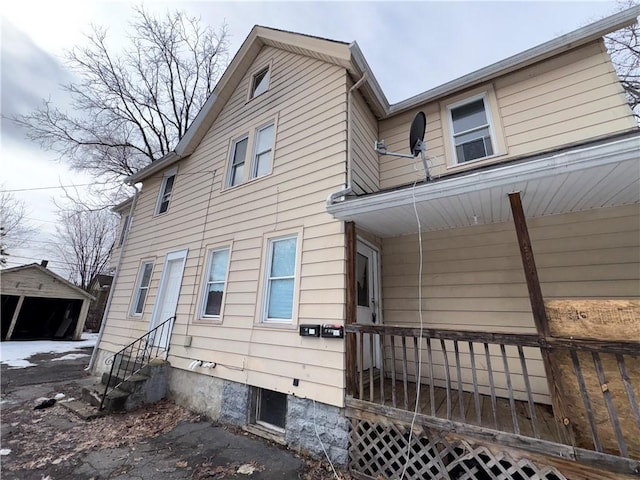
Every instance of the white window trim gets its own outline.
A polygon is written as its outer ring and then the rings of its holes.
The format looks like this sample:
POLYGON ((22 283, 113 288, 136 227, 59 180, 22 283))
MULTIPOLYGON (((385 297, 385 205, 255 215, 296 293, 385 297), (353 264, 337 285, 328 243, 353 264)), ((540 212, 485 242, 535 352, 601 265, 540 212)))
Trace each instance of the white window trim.
POLYGON ((227 164, 228 166, 226 178, 226 188, 234 188, 244 184, 246 181, 247 154, 251 145, 252 140, 249 134, 245 133, 243 135, 236 137, 231 141, 228 158, 227 164), (245 152, 244 166, 242 178, 240 182, 232 186, 233 170, 233 162, 235 157, 236 145, 246 139, 247 141, 247 152, 245 152))
POLYGON ((273 77, 273 62, 269 61, 267 64, 263 64, 252 72, 250 79, 247 96, 247 102, 248 102, 261 97, 268 93, 271 89, 273 77), (253 95, 255 78, 264 70, 268 70, 269 77, 267 87, 264 91, 256 95, 253 95))
POLYGON ((300 279, 303 236, 303 228, 299 228, 278 232, 273 232, 263 236, 263 251, 262 271, 260 276, 259 297, 256 303, 259 307, 257 312, 256 325, 268 328, 297 328, 298 318, 300 287, 300 279), (296 237, 296 252, 294 276, 293 302, 291 319, 270 319, 267 317, 268 305, 268 296, 267 291, 272 251, 271 248, 272 242, 296 237))
POLYGON ((246 128, 236 131, 228 142, 228 150, 224 176, 225 180, 220 191, 231 190, 268 177, 272 174, 276 158, 276 141, 278 133, 278 126, 279 116, 278 111, 267 116, 265 115, 260 117, 259 121, 251 123, 248 133, 246 128), (254 158, 256 153, 257 145, 257 135, 258 131, 272 125, 274 130, 271 148, 271 166, 269 172, 258 177, 253 177, 253 173, 255 166, 254 158), (248 140, 244 171, 242 181, 235 185, 231 185, 232 171, 232 161, 235 150, 235 145, 245 138, 248 140))
POLYGON ((254 130, 253 139, 253 144, 254 144, 250 168, 250 180, 264 177, 271 174, 273 168, 276 131, 277 127, 275 119, 261 125, 254 130), (269 127, 273 127, 273 136, 268 150, 258 151, 258 141, 257 141, 259 133, 269 127), (268 151, 272 152, 271 153, 270 167, 268 172, 258 176, 257 171, 258 166, 257 161, 257 156, 268 151))
POLYGON ((142 260, 138 269, 138 273, 136 281, 136 286, 134 290, 134 295, 132 296, 131 303, 129 310, 129 315, 133 317, 142 317, 148 298, 148 293, 150 289, 150 285, 152 280, 155 263, 153 259, 142 260), (139 292, 142 287, 142 282, 144 274, 144 267, 149 264, 151 265, 151 273, 149 279, 149 284, 146 289, 145 299, 142 306, 142 311, 138 313, 134 311, 137 305, 139 296, 139 292))
POLYGON ((220 321, 223 317, 227 290, 229 271, 231 260, 232 246, 229 244, 211 248, 208 249, 206 269, 204 273, 200 305, 200 318, 208 321, 215 320, 220 321), (208 279, 213 259, 213 253, 226 250, 229 252, 225 272, 225 276, 223 282, 223 295, 222 295, 220 311, 219 315, 209 315, 205 314, 207 295, 207 288, 209 283, 208 279))
POLYGON ((470 164, 488 159, 498 155, 499 148, 497 140, 490 100, 487 91, 480 93, 463 99, 447 105, 447 117, 449 128, 449 142, 454 166, 470 164), (488 124, 493 154, 472 160, 462 162, 458 160, 455 142, 455 136, 452 117, 452 110, 465 105, 476 101, 482 99, 488 124))
POLYGON ((174 195, 177 177, 177 166, 164 173, 157 199, 155 211, 155 215, 163 215, 168 213, 170 207, 173 200, 171 200, 174 195), (171 192, 169 196, 169 203, 166 211, 161 213, 159 212, 161 204, 163 199, 167 181, 171 176, 175 176, 171 192))
POLYGON ((119 248, 123 246, 125 238, 128 232, 129 226, 131 222, 131 216, 130 214, 126 214, 124 218, 123 227, 120 236, 119 236, 117 248, 119 248))

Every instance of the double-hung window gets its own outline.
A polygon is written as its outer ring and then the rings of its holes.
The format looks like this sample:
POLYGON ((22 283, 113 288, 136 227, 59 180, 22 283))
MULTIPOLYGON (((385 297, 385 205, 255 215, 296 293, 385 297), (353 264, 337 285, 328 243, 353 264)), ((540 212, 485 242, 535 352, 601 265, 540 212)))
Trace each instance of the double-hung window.
POLYGON ((120 247, 123 245, 129 226, 130 220, 130 216, 131 215, 127 214, 124 219, 123 225, 119 239, 118 243, 118 247, 120 247))
POLYGON ((219 317, 221 314, 222 305, 229 260, 229 248, 211 250, 209 257, 207 280, 206 281, 202 309, 202 317, 219 317))
POLYGON ((297 235, 270 239, 268 243, 268 253, 266 269, 266 289, 263 310, 263 321, 268 322, 292 322, 293 312, 297 250, 297 235))
POLYGON ((486 96, 483 95, 466 101, 449 106, 450 117, 451 121, 454 151, 458 163, 462 163, 487 157, 494 154, 491 132, 490 116, 486 102, 486 96))
POLYGON ((273 142, 275 128, 273 123, 256 130, 255 139, 255 152, 253 158, 253 163, 252 167, 251 178, 259 177, 269 173, 271 171, 273 142))
POLYGON ((156 209, 156 214, 160 214, 164 213, 168 210, 171 197, 175 181, 177 171, 173 169, 164 174, 163 178, 158 199, 156 209))
POLYGON ((248 141, 248 136, 235 141, 232 148, 230 169, 229 173, 228 186, 234 186, 240 184, 243 180, 245 160, 246 156, 248 141))
POLYGON ((269 66, 257 72, 253 77, 250 98, 254 98, 268 90, 270 77, 269 66))
POLYGON ((138 280, 132 305, 131 312, 132 315, 141 315, 143 311, 146 297, 149 289, 153 267, 153 262, 143 262, 138 275, 138 280))

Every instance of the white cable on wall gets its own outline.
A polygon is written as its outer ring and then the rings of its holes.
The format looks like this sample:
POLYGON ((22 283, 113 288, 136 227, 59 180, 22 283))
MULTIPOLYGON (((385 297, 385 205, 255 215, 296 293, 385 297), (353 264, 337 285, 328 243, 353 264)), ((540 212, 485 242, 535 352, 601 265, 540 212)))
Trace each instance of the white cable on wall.
POLYGON ((314 399, 312 399, 313 403, 314 410, 313 419, 314 429, 316 436, 325 455, 330 465, 336 480, 342 480, 338 475, 332 462, 320 437, 317 429, 316 416, 316 403, 314 399))
POLYGON ((419 339, 418 362, 418 369, 416 373, 416 397, 415 406, 411 423, 405 460, 403 470, 399 480, 403 480, 406 474, 409 463, 409 459, 411 454, 411 442, 414 428, 417 417, 419 405, 420 395, 422 368, 422 337, 424 328, 422 306, 422 285, 423 263, 423 252, 422 239, 421 224, 417 209, 415 194, 416 180, 413 185, 412 191, 413 207, 418 229, 419 251, 418 297, 419 303, 420 334, 419 339))

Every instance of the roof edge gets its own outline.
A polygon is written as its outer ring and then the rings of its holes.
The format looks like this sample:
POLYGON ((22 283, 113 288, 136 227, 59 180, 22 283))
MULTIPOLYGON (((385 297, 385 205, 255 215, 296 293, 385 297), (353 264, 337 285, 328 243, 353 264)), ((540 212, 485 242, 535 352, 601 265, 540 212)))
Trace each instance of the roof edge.
POLYGON ((387 109, 387 117, 403 112, 424 103, 435 100, 463 89, 468 88, 496 77, 544 60, 563 52, 593 41, 615 31, 635 23, 640 15, 640 6, 634 6, 541 44, 485 67, 392 105, 387 109))
POLYGON ((73 284, 59 275, 43 266, 37 263, 31 263, 2 270, 2 274, 4 275, 11 272, 22 270, 29 268, 36 268, 42 272, 49 275, 55 279, 64 283, 68 287, 81 294, 91 300, 95 300, 94 296, 77 286, 73 284))

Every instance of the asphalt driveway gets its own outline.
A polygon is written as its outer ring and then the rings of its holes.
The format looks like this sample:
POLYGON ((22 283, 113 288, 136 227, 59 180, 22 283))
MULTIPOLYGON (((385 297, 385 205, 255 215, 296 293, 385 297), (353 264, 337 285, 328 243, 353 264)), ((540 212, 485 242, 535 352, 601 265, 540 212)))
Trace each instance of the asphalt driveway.
MULTIPOLYGON (((149 479, 222 479, 233 478, 326 480, 335 478, 327 462, 312 460, 238 430, 232 430, 212 423, 167 401, 145 406, 133 412, 105 416, 86 422, 70 412, 63 404, 71 398, 80 398, 81 386, 93 381, 84 370, 88 358, 52 361, 58 354, 38 354, 28 359, 37 366, 13 369, 1 364, 2 403, 0 408, 1 432, 0 440, 2 480, 149 479), (34 410, 39 398, 52 398, 56 395, 60 398, 50 409, 34 410)), ((351 478, 341 472, 339 479, 351 478)))

